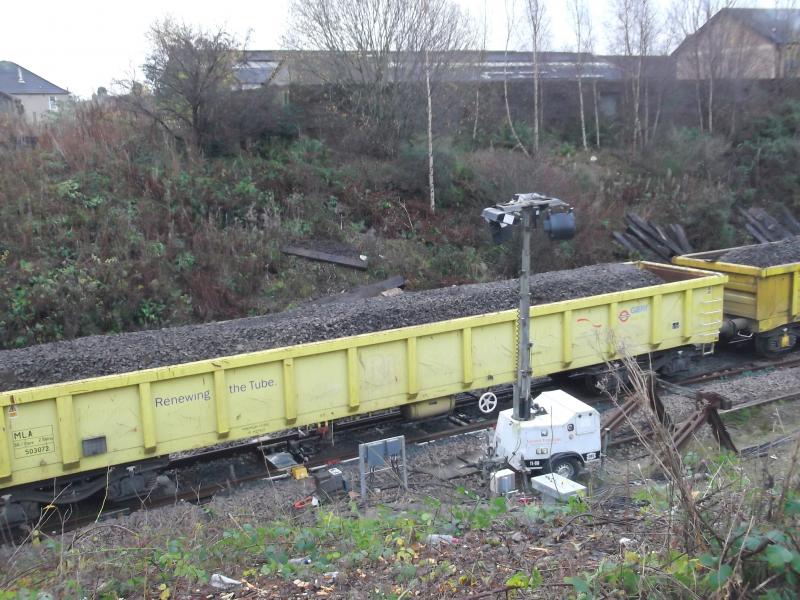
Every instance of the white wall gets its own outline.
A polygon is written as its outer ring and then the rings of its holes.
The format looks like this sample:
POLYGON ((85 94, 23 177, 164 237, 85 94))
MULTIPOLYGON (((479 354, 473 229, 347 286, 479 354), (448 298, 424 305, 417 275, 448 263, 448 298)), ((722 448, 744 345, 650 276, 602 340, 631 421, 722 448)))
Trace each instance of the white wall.
MULTIPOLYGON (((12 96, 17 99, 22 103, 24 110, 24 116, 27 122, 31 124, 36 124, 47 120, 51 116, 51 112, 49 108, 49 100, 50 94, 16 94, 12 96)), ((55 95, 57 102, 64 102, 69 96, 64 94, 55 95)))

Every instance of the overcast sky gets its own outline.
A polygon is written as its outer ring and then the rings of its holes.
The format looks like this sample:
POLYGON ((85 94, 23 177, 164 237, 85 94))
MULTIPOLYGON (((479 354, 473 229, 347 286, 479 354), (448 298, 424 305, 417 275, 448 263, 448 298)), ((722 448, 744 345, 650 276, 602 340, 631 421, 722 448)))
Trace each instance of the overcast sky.
MULTIPOLYGON (((281 40, 288 26, 288 0, 261 0, 257 2, 240 0, 211 1, 203 0, 140 0, 133 2, 116 2, 112 0, 40 1, 0 0, 0 59, 15 62, 79 96, 88 97, 100 86, 111 87, 113 80, 128 78, 143 62, 148 50, 147 32, 150 24, 167 16, 206 28, 223 27, 241 39, 248 37, 250 49, 273 49, 281 47, 281 40)), ((513 0, 456 0, 479 23, 483 22, 484 6, 488 7, 488 27, 487 48, 502 49, 505 43, 506 19, 505 7, 513 0)), ((568 49, 572 43, 566 0, 549 0, 551 49, 568 49)), ((607 0, 587 0, 592 12, 598 53, 608 49, 603 25, 609 21, 606 12, 607 0)), ((518 19, 523 17, 523 0, 516 0, 518 19)), ((754 0, 748 4, 773 5, 775 0, 754 0)), ((519 48, 525 41, 518 37, 511 45, 519 48)), ((656 0, 657 5, 666 6, 670 0, 656 0)))

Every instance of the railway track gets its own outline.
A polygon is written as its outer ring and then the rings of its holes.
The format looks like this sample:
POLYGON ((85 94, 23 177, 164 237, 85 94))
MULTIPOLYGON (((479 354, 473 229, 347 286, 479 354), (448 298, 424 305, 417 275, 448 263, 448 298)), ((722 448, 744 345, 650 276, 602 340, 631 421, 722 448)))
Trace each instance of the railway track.
MULTIPOLYGON (((174 457, 165 471, 175 473, 202 465, 219 464, 218 472, 225 472, 226 476, 208 482, 180 487, 170 494, 149 497, 107 506, 93 506, 69 517, 66 521, 54 511, 36 526, 39 531, 59 533, 76 529, 92 523, 143 509, 153 509, 181 502, 203 503, 219 493, 257 480, 289 478, 288 471, 270 467, 265 450, 287 448, 293 444, 312 445, 322 442, 322 436, 293 432, 276 436, 259 438, 250 442, 174 457), (251 459, 250 468, 246 473, 238 475, 235 468, 224 468, 227 461, 249 455, 251 459), (263 468, 251 468, 258 463, 263 468)), ((337 425, 335 434, 339 436, 332 448, 308 458, 304 464, 311 471, 350 459, 357 455, 358 442, 370 437, 363 432, 380 432, 379 437, 391 435, 391 428, 404 430, 408 443, 423 443, 493 427, 497 420, 478 413, 476 406, 479 393, 462 394, 457 400, 455 410, 458 415, 434 420, 439 423, 434 431, 408 431, 408 426, 397 411, 366 417, 358 421, 337 425)), ((696 385, 761 370, 800 367, 800 357, 791 357, 775 361, 761 361, 727 366, 679 380, 672 385, 696 385)), ((771 403, 800 398, 800 388, 790 392, 739 404, 719 413, 726 414, 771 403)), ((510 402, 512 394, 511 385, 494 390, 500 403, 510 402)), ((614 440, 614 446, 635 442, 635 435, 614 440)), ((537 392, 554 386, 543 381, 532 391, 537 392)))
POLYGON ((783 369, 787 368, 800 367, 800 356, 790 355, 786 357, 774 360, 764 360, 749 362, 745 364, 734 364, 683 378, 678 378, 670 382, 681 385, 695 385, 732 377, 738 376, 743 374, 774 369, 783 369))
POLYGON ((731 408, 718 411, 723 415, 735 412, 740 410, 762 406, 768 404, 779 402, 790 401, 800 399, 800 388, 796 388, 786 393, 775 395, 765 398, 748 401, 736 404, 731 408))
POLYGON ((739 454, 744 457, 755 458, 766 455, 775 448, 800 439, 800 430, 796 430, 774 440, 746 447, 740 450, 739 454))
MULTIPOLYGON (((301 439, 296 432, 278 436, 261 438, 248 443, 207 450, 201 452, 172 459, 167 470, 174 470, 190 466, 198 462, 224 459, 249 452, 256 452, 265 447, 280 447, 301 439)), ((695 385, 762 370, 788 368, 800 366, 800 356, 778 360, 754 362, 745 365, 720 368, 676 381, 671 383, 679 385, 695 385)), ((336 427, 339 432, 357 432, 361 430, 398 424, 404 422, 399 412, 368 417, 336 427)), ((446 437, 474 430, 475 422, 471 422, 438 433, 409 438, 408 442, 415 443, 438 440, 446 437)), ((784 400, 790 400, 800 397, 800 389, 788 395, 781 395, 749 402, 719 412, 723 414, 747 408, 784 400)), ((455 410, 462 410, 472 408, 476 405, 479 393, 462 394, 457 400, 455 410)), ((308 464, 312 467, 352 457, 352 450, 350 454, 343 452, 325 455, 323 460, 311 458, 308 464)), ((513 393, 511 385, 494 389, 500 403, 509 402, 513 393)), ((539 382, 532 389, 532 394, 554 387, 553 383, 539 382)), ((492 427, 495 423, 496 419, 485 419, 477 429, 492 427)), ((251 479, 263 477, 263 473, 251 479)))
MULTIPOLYGON (((154 509, 182 502, 204 503, 217 494, 254 481, 286 479, 290 476, 288 470, 270 466, 265 450, 277 450, 295 442, 310 444, 322 442, 322 436, 302 435, 297 432, 257 440, 247 443, 206 450, 173 458, 163 472, 174 472, 179 483, 182 471, 203 465, 226 475, 207 482, 182 484, 172 493, 115 503, 107 506, 102 503, 81 503, 80 512, 62 511, 52 507, 45 511, 39 522, 17 530, 0 529, 0 542, 24 542, 35 531, 35 535, 59 534, 142 509, 154 509), (245 474, 236 474, 235 470, 225 467, 229 462, 249 455, 251 462, 245 474), (218 462, 220 468, 212 468, 218 462)), ((494 426, 496 419, 478 417, 476 394, 465 394, 456 401, 455 416, 443 417, 424 424, 406 423, 399 414, 394 412, 367 418, 337 427, 335 443, 325 451, 318 453, 301 463, 311 472, 357 457, 359 442, 400 433, 406 435, 407 443, 414 444, 434 441, 460 434, 483 430, 494 426), (427 432, 423 427, 434 429, 427 432)), ((512 390, 509 385, 494 390, 500 403, 511 401, 512 390)))

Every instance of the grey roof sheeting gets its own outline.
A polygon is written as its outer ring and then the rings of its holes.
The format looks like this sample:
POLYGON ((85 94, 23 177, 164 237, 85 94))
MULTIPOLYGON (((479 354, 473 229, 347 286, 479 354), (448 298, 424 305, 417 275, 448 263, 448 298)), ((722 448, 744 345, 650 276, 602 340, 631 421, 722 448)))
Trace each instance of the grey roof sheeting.
POLYGON ((4 92, 11 95, 30 94, 43 94, 54 95, 69 94, 68 91, 55 85, 21 66, 9 61, 0 61, 0 91, 4 92))
MULTIPOLYGON (((474 51, 451 52, 444 61, 448 69, 434 69, 433 78, 442 81, 461 82, 529 80, 533 77, 532 52, 474 51)), ((302 61, 314 61, 319 57, 317 69, 326 67, 326 53, 317 51, 258 50, 246 52, 246 66, 236 68, 236 79, 243 85, 255 85, 258 80, 262 85, 272 78, 275 84, 280 85, 292 82, 310 84, 323 82, 307 69, 297 68, 302 61)), ((605 56, 567 52, 544 52, 539 54, 539 70, 541 78, 547 80, 574 80, 577 76, 580 59, 581 78, 617 81, 625 79, 626 75, 625 65, 631 66, 639 57, 605 56)), ((674 70, 672 58, 664 56, 644 56, 646 72, 651 76, 669 77, 674 70)), ((420 59, 412 56, 409 61, 409 69, 400 73, 404 80, 422 80, 423 76, 420 59)), ((433 57, 433 63, 439 62, 433 57)))
MULTIPOLYGON (((488 51, 482 54, 478 52, 470 52, 460 53, 454 57, 448 57, 446 70, 439 70, 434 77, 440 80, 457 82, 530 80, 533 76, 532 52, 508 52, 488 51)), ((580 66, 581 78, 590 79, 618 80, 623 78, 622 69, 607 58, 592 55, 564 52, 545 52, 539 54, 539 73, 542 80, 570 80, 576 78, 580 66)))
POLYGON ((234 69, 234 76, 239 84, 245 86, 260 85, 266 82, 270 79, 280 63, 276 61, 250 61, 242 65, 237 65, 234 69))
POLYGON ((694 33, 687 35, 673 51, 671 56, 676 56, 682 49, 698 43, 699 36, 713 23, 726 16, 734 19, 771 42, 778 45, 782 45, 800 42, 800 9, 761 9, 739 8, 723 8, 716 13, 694 33))
POLYGON ((735 18, 764 37, 777 44, 786 44, 800 41, 800 9, 759 9, 737 8, 726 8, 719 13, 725 13, 735 18))

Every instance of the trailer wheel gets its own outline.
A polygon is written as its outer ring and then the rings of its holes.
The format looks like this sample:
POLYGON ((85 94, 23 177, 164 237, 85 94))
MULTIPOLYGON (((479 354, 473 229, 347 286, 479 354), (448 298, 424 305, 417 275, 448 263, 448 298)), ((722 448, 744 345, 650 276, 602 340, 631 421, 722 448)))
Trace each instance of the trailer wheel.
POLYGON ((486 392, 481 395, 478 401, 478 407, 480 411, 484 414, 490 414, 497 408, 498 400, 495 394, 491 392, 486 392))
POLYGON ((550 465, 550 471, 568 479, 574 480, 580 471, 580 465, 577 459, 570 457, 564 457, 562 458, 558 458, 552 461, 550 465))

